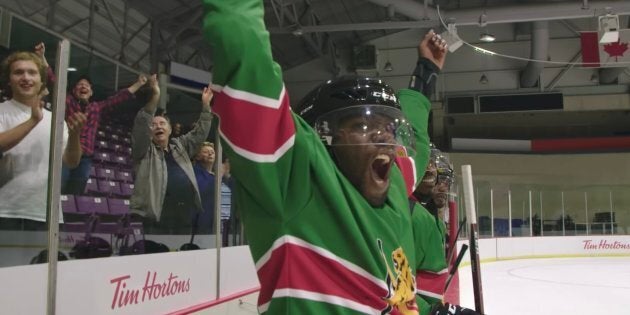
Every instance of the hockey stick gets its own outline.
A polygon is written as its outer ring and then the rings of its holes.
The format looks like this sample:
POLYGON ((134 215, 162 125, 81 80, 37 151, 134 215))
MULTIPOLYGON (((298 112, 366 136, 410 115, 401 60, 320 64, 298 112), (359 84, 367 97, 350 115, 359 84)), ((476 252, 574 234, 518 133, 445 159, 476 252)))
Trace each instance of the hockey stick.
POLYGON ((458 269, 461 262, 465 254, 468 249, 468 245, 467 244, 463 244, 455 262, 451 268, 450 272, 449 270, 449 275, 446 281, 445 286, 443 291, 445 294, 447 290, 450 284, 450 283, 458 269))
POLYGON ((471 169, 471 165, 462 165, 462 176, 464 189, 466 212, 467 219, 470 223, 469 236, 470 256, 473 286, 474 292, 475 308, 478 313, 484 314, 483 295, 482 286, 480 265, 477 236, 478 231, 473 191, 473 186, 471 169))
POLYGON ((452 261, 455 251, 455 249, 457 245, 457 241, 461 232, 462 229, 465 224, 466 220, 466 218, 464 218, 460 224, 459 226, 456 234, 455 237, 452 242, 449 239, 449 243, 451 243, 454 245, 450 248, 449 247, 449 252, 447 255, 447 264, 450 264, 452 261))

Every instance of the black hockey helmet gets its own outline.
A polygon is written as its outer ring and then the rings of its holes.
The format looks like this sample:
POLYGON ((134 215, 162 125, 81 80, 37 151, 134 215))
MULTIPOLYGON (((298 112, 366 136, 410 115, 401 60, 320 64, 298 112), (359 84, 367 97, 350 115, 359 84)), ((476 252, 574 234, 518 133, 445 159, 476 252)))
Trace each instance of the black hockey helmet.
POLYGON ((450 188, 455 180, 455 176, 454 171, 450 162, 449 156, 445 153, 440 151, 435 157, 434 162, 436 166, 438 178, 437 177, 438 182, 445 182, 450 188))
POLYGON ((384 128, 395 135, 397 144, 408 150, 414 150, 415 145, 413 131, 407 120, 404 116, 394 90, 380 79, 357 76, 344 76, 337 79, 328 81, 322 84, 309 93, 294 109, 306 122, 313 126, 327 145, 334 145, 333 138, 341 122, 350 117, 362 117, 365 123, 363 127, 367 134, 372 127, 379 128, 384 128), (375 123, 380 116, 388 118, 386 127, 375 123))

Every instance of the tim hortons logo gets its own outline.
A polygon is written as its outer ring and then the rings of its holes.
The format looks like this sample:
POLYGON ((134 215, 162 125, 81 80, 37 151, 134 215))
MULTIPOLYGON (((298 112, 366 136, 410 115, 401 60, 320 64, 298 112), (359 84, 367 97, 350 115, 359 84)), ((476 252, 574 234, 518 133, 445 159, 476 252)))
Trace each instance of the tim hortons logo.
POLYGON ((190 288, 190 278, 186 279, 181 279, 176 275, 170 273, 168 277, 162 281, 158 280, 157 272, 148 271, 143 288, 133 289, 126 288, 131 275, 126 275, 111 279, 110 282, 114 287, 114 293, 112 298, 111 309, 121 308, 131 305, 143 303, 146 301, 156 300, 170 296, 179 294, 189 292, 190 288))
POLYGON ((617 241, 613 241, 601 240, 598 243, 591 240, 585 240, 584 239, 583 244, 585 250, 594 250, 611 249, 609 250, 617 249, 630 250, 630 243, 625 243, 617 241))

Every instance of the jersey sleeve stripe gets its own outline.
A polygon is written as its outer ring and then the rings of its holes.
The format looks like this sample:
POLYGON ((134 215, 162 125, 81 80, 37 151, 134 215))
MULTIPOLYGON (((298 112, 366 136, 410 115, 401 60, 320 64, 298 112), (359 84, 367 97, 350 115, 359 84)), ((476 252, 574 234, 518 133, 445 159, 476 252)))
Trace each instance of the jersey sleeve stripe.
POLYGON ((448 273, 440 271, 439 273, 430 272, 423 270, 418 270, 416 276, 417 287, 417 291, 424 295, 431 296, 436 295, 442 296, 445 284, 448 277, 448 273), (430 295, 428 293, 434 294, 430 295))
POLYGON ((221 92, 236 100, 240 100, 266 107, 274 109, 279 109, 284 101, 286 94, 286 90, 284 86, 283 86, 278 99, 269 98, 245 91, 232 88, 229 86, 225 86, 221 92))
POLYGON ((295 125, 290 111, 288 98, 286 93, 282 93, 282 98, 277 108, 261 105, 250 100, 261 100, 256 98, 242 99, 233 98, 230 94, 225 93, 226 88, 217 94, 213 111, 220 119, 220 132, 222 136, 234 150, 244 157, 257 162, 274 162, 294 145, 295 125))

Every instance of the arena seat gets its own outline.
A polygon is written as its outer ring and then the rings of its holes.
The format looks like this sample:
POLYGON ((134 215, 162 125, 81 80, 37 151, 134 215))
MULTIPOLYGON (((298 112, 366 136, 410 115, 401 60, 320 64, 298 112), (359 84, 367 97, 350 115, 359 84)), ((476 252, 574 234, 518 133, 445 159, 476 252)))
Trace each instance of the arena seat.
POLYGON ((129 200, 125 199, 111 198, 107 198, 109 207, 109 213, 113 215, 125 215, 129 213, 129 200))
POLYGON ((96 171, 96 177, 100 179, 113 180, 115 179, 115 172, 113 168, 97 168, 96 171))
POLYGON ((129 198, 133 193, 134 185, 133 183, 121 183, 120 188, 121 192, 120 196, 123 197, 129 198))
POLYGON ((116 180, 123 182, 129 183, 133 183, 134 180, 133 179, 132 171, 131 170, 121 169, 122 170, 118 170, 115 172, 115 176, 116 180))
POLYGON ((77 208, 76 204, 75 197, 74 195, 61 195, 60 198, 62 210, 65 213, 77 213, 77 208))
POLYGON ((108 180, 98 180, 98 193, 101 195, 105 196, 120 195, 121 193, 120 183, 116 181, 108 180))
POLYGON ((76 204, 78 213, 89 214, 109 214, 108 204, 107 203, 107 199, 105 198, 90 196, 75 196, 76 204))
POLYGON ((106 163, 110 163, 114 162, 112 160, 111 154, 107 152, 99 151, 101 152, 95 152, 93 158, 93 160, 98 161, 98 162, 103 164, 106 163))

